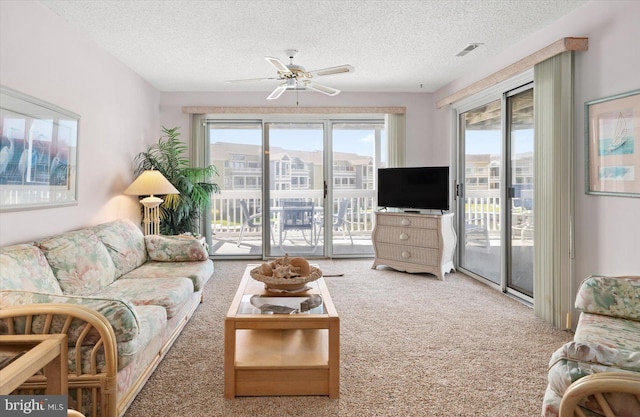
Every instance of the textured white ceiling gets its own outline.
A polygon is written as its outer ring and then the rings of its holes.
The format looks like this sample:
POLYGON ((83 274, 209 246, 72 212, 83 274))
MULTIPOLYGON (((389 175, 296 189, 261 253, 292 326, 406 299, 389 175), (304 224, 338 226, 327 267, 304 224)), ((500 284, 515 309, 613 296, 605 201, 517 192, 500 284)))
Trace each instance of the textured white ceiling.
POLYGON ((81 0, 71 1, 44 0, 40 1, 81 31, 161 91, 272 91, 277 81, 260 81, 253 83, 229 84, 225 80, 275 76, 275 69, 263 59, 264 55, 275 56, 288 63, 284 50, 291 48, 300 50, 294 62, 310 70, 345 64, 355 66, 355 73, 323 77, 317 81, 344 91, 397 92, 431 92, 458 78, 474 67, 580 6, 585 0, 298 0, 121 1, 81 0), (464 57, 455 56, 470 43, 485 44, 464 57))

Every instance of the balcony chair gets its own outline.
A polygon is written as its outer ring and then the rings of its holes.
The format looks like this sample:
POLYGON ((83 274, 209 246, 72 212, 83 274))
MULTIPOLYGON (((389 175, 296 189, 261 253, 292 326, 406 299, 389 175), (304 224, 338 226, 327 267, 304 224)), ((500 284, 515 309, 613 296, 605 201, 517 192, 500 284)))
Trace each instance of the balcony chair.
POLYGON ((525 210, 520 213, 516 223, 515 221, 512 227, 514 238, 519 235, 520 241, 522 242, 526 239, 533 239, 534 222, 533 217, 533 210, 525 210))
POLYGON ((347 210, 350 203, 350 199, 345 199, 339 202, 338 214, 334 215, 333 224, 333 231, 342 231, 344 240, 346 240, 345 230, 349 234, 350 242, 353 246, 353 240, 351 232, 351 222, 346 219, 347 210))
POLYGON ((484 216, 467 216, 465 220, 465 238, 466 244, 473 242, 477 243, 484 247, 490 247, 489 233, 486 224, 484 216))
POLYGON ((305 241, 308 245, 313 246, 311 252, 315 251, 318 244, 318 240, 316 232, 316 223, 314 219, 315 213, 315 203, 311 202, 310 203, 294 201, 285 201, 283 203, 280 221, 279 233, 280 239, 280 247, 284 252, 283 244, 287 237, 287 232, 295 230, 300 231, 305 241), (306 233, 308 231, 308 237, 306 233))
MULTIPOLYGON (((347 210, 350 203, 350 199, 344 199, 339 202, 337 214, 333 215, 333 220, 332 227, 333 231, 342 231, 343 237, 346 241, 346 233, 348 233, 350 240, 351 245, 354 245, 353 240, 351 232, 351 222, 346 219, 347 210)), ((321 230, 324 225, 324 220, 323 216, 319 216, 316 222, 318 229, 317 236, 321 236, 321 230)))
MULTIPOLYGON (((244 221, 241 227, 237 244, 238 248, 242 242, 244 234, 246 228, 261 228, 264 221, 262 222, 256 222, 255 220, 262 218, 262 213, 260 212, 252 215, 250 214, 246 203, 244 200, 240 200, 239 202, 242 212, 244 219, 244 221)), ((275 244, 275 242, 273 234, 273 230, 271 230, 271 238, 273 243, 275 244)))

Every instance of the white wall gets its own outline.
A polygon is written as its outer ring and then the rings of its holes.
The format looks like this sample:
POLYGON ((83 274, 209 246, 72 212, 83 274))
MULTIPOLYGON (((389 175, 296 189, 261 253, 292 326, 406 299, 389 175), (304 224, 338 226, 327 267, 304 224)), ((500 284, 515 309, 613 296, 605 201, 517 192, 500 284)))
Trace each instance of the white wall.
MULTIPOLYGON (((443 154, 438 148, 441 144, 431 141, 430 137, 433 108, 431 94, 423 93, 341 93, 337 96, 331 97, 315 92, 300 92, 298 102, 300 107, 384 107, 401 106, 406 107, 406 134, 407 138, 406 161, 408 166, 427 165, 445 165, 449 162, 447 154, 443 154)), ((204 93, 175 92, 161 94, 160 117, 161 123, 167 127, 181 126, 182 138, 189 138, 189 115, 181 113, 183 106, 270 107, 296 107, 295 93, 287 92, 279 100, 267 101, 268 92, 260 93, 216 93, 212 92, 204 93)))
POLYGON ((123 217, 139 220, 139 205, 134 197, 123 196, 122 192, 132 180, 132 161, 134 156, 159 137, 159 92, 136 74, 74 29, 45 6, 33 1, 4 1, 0 2, 0 84, 74 112, 81 115, 78 146, 79 156, 78 206, 0 213, 0 246, 22 242, 123 217))
MULTIPOLYGON (((640 275, 640 198, 629 198, 586 195, 585 190, 585 173, 584 102, 640 89, 640 48, 638 42, 640 38, 640 1, 591 1, 539 32, 514 46, 475 71, 435 92, 434 102, 564 37, 585 36, 589 38, 589 51, 575 53, 575 173, 576 232, 575 273, 574 291, 578 286, 580 281, 588 275, 598 273, 612 275, 632 274, 640 275)), ((451 111, 446 108, 434 112, 433 140, 444 136, 451 137, 451 111)), ((640 131, 640 126, 636 125, 636 131, 640 131)))

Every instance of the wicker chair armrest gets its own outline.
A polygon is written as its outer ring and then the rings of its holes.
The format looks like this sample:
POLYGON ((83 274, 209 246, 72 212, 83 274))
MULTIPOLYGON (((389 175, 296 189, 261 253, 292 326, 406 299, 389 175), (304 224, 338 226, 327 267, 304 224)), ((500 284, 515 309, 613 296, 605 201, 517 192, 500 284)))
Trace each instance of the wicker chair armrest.
MULTIPOLYGON (((101 314, 96 311, 84 306, 65 303, 39 303, 20 306, 8 307, 0 310, 0 334, 31 334, 68 333, 72 327, 77 328, 77 321, 84 322, 84 328, 75 342, 75 357, 70 354, 69 392, 82 389, 91 390, 101 390, 97 394, 102 400, 99 412, 95 404, 92 411, 84 414, 95 416, 112 417, 117 417, 117 349, 115 333, 109 321, 101 314), (87 348, 87 344, 92 350, 91 357, 95 358, 97 350, 104 349, 104 365, 99 369, 94 358, 89 369, 82 366, 82 350, 87 348), (25 320, 24 326, 20 326, 22 333, 16 333, 15 320, 25 320), (37 333, 32 325, 35 320, 44 320, 44 325, 37 326, 37 333), (89 342, 85 339, 89 334, 92 338, 89 342), (55 320, 58 324, 63 321, 62 326, 53 324, 55 320), (94 339, 96 334, 100 335, 99 340, 94 339)), ((44 384, 43 378, 32 377, 30 381, 26 382, 21 389, 40 389, 44 384)))
POLYGON ((559 412, 559 417, 579 417, 585 415, 579 410, 578 403, 588 397, 593 396, 607 417, 616 417, 604 394, 615 393, 623 393, 635 395, 637 404, 628 404, 626 406, 640 408, 640 374, 617 372, 603 372, 586 376, 578 380, 572 384, 563 395, 559 412))

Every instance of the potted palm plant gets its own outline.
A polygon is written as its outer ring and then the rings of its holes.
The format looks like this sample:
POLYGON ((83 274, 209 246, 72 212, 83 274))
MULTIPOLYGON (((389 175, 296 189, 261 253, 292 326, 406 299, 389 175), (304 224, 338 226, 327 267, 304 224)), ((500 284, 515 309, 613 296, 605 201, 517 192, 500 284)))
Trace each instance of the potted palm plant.
POLYGON ((192 167, 186 153, 188 149, 186 144, 179 140, 178 126, 170 129, 163 126, 162 130, 164 134, 157 143, 152 145, 145 151, 138 154, 134 160, 134 171, 136 175, 148 170, 158 170, 172 183, 180 193, 164 196, 164 201, 160 207, 160 233, 167 235, 176 235, 186 233, 196 234, 199 228, 199 222, 200 214, 209 207, 211 194, 220 192, 220 186, 212 180, 219 173, 213 164, 206 167, 192 167))

